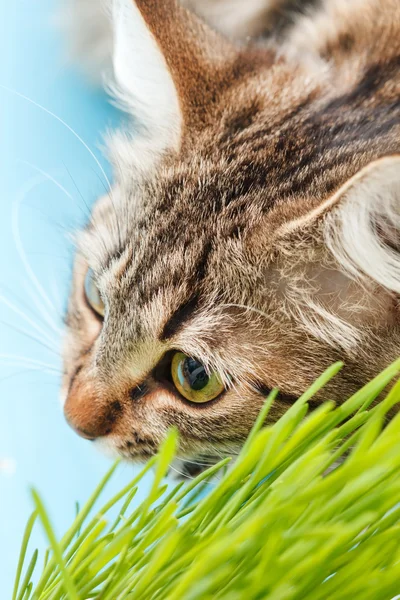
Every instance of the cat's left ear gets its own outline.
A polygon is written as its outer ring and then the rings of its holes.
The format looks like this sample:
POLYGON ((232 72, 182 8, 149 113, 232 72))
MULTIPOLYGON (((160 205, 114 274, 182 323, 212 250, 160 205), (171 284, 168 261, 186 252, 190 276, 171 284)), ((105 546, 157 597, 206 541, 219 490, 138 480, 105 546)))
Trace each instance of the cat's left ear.
POLYGON ((208 27, 193 14, 181 7, 177 0, 113 0, 114 43, 113 62, 117 96, 126 110, 134 117, 138 130, 142 129, 160 151, 179 148, 184 130, 200 128, 207 120, 211 111, 210 105, 215 102, 221 92, 226 74, 226 65, 233 64, 238 54, 233 45, 208 27))
POLYGON ((393 292, 400 293, 400 154, 379 159, 369 164, 348 181, 331 197, 314 210, 300 218, 290 222, 281 229, 286 233, 315 225, 321 227, 327 247, 332 253, 341 267, 348 273, 358 278, 366 276, 378 284, 393 292))

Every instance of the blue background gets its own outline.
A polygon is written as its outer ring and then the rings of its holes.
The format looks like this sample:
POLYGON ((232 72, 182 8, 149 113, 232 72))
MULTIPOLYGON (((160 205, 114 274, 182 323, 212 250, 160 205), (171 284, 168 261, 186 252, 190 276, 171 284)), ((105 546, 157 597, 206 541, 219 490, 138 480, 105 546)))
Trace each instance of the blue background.
MULTIPOLYGON (((60 338, 61 318, 66 302, 73 250, 66 235, 86 220, 88 206, 104 191, 104 178, 96 162, 72 133, 55 118, 15 93, 20 93, 45 107, 62 119, 81 136, 99 159, 107 173, 111 175, 99 149, 106 128, 117 123, 119 116, 112 108, 102 92, 91 89, 72 67, 66 65, 62 37, 53 24, 58 7, 57 0, 14 0, 1 3, 0 16, 1 71, 0 76, 1 185, 0 210, 0 578, 1 597, 9 599, 23 530, 32 505, 29 489, 32 484, 40 491, 59 536, 69 525, 74 513, 75 501, 83 502, 110 464, 109 459, 99 455, 89 443, 78 438, 65 424, 59 402, 60 338), (23 245, 29 268, 19 253, 19 241, 23 245)), ((109 489, 110 493, 132 477, 133 467, 124 465, 117 473, 109 489)), ((40 528, 35 528, 33 545, 43 548, 44 539, 40 528)))

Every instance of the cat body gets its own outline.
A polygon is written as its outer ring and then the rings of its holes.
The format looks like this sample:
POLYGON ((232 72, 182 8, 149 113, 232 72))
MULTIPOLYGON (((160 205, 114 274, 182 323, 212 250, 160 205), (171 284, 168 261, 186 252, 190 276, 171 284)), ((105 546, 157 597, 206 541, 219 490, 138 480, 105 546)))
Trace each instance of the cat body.
POLYGON ((399 290, 400 286, 399 231, 400 207, 400 3, 396 0, 333 0, 307 6, 307 13, 282 19, 281 3, 260 0, 244 3, 219 0, 188 4, 190 11, 173 0, 114 0, 103 14, 97 2, 82 3, 96 21, 103 52, 94 52, 92 64, 101 69, 112 63, 113 75, 109 87, 122 108, 134 119, 108 139, 109 156, 114 165, 115 183, 110 193, 96 203, 88 227, 77 236, 77 255, 67 319, 63 392, 67 419, 77 431, 128 458, 142 459, 154 454, 170 426, 178 427, 182 457, 235 452, 250 430, 269 389, 279 387, 281 394, 268 418, 277 419, 331 362, 342 359, 346 365, 315 401, 331 398, 339 402, 400 354, 399 290), (175 363, 187 382, 200 364, 209 378, 213 373, 222 388, 216 397, 184 396, 174 375, 175 363), (89 276, 90 293, 84 293, 89 276))

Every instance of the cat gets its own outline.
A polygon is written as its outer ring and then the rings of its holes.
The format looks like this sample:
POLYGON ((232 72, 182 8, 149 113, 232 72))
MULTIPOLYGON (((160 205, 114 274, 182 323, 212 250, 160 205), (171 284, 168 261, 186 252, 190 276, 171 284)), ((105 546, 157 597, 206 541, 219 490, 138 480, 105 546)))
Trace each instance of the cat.
POLYGON ((327 398, 340 402, 400 354, 400 266, 399 243, 400 209, 400 3, 396 0, 337 0, 309 3, 303 13, 282 10, 291 3, 266 0, 207 1, 145 0, 79 0, 72 12, 77 26, 74 40, 95 80, 111 64, 114 72, 108 86, 129 120, 108 138, 108 152, 114 168, 114 183, 109 193, 97 201, 87 227, 77 235, 77 251, 66 323, 62 393, 66 419, 79 434, 128 459, 143 460, 155 454, 171 425, 180 431, 179 457, 189 459, 237 452, 253 424, 269 390, 278 386, 280 393, 267 418, 274 422, 327 366, 340 359, 346 366, 313 400, 312 407, 327 398))

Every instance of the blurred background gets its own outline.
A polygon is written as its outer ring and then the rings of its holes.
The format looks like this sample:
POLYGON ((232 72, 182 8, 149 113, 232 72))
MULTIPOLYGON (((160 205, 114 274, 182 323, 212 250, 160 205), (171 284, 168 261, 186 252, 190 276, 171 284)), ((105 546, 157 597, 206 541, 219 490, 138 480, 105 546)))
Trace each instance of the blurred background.
MULTIPOLYGON (((90 88, 85 81, 65 59, 65 41, 55 25, 60 0, 15 0, 0 3, 1 50, 0 93, 1 168, 0 225, 0 567, 1 598, 10 598, 21 540, 26 521, 32 509, 30 487, 34 486, 41 493, 59 535, 69 526, 75 511, 75 501, 83 503, 110 465, 110 460, 98 454, 90 444, 78 438, 65 424, 59 400, 60 350, 63 314, 67 298, 73 251, 68 235, 86 219, 90 205, 104 191, 105 179, 97 162, 77 136, 85 142, 110 177, 110 171, 101 154, 102 133, 118 122, 119 115, 109 104, 105 94, 90 88)), ((109 489, 110 493, 132 477, 134 468, 124 465, 117 473, 109 489)), ((34 531, 33 546, 43 548, 45 541, 39 526, 34 531)))

